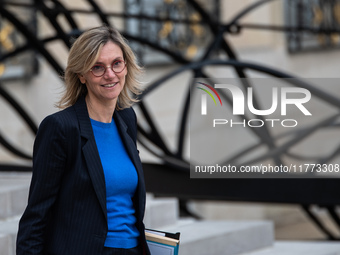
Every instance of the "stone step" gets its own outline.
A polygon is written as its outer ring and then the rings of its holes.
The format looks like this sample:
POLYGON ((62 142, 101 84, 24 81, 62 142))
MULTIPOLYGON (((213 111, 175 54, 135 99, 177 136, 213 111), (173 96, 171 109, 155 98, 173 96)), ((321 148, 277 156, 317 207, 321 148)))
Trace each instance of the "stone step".
POLYGON ((274 234, 273 223, 266 221, 190 221, 187 223, 182 223, 175 226, 164 228, 164 231, 181 233, 179 253, 181 255, 231 255, 240 254, 272 246, 274 243, 274 234))
POLYGON ((309 241, 277 241, 273 246, 260 250, 253 252, 241 254, 244 255, 302 255, 306 254, 311 255, 340 255, 340 243, 338 242, 314 241, 315 242, 309 241))
MULTIPOLYGON (((32 174, 20 173, 0 173, 0 255, 15 255, 15 243, 18 226, 18 222, 26 206, 31 175, 32 174)), ((147 204, 145 218, 145 225, 149 228, 160 228, 164 226, 172 225, 177 223, 179 214, 178 205, 178 200, 174 198, 154 198, 151 194, 147 194, 147 204)))
POLYGON ((147 194, 145 215, 144 220, 145 228, 157 229, 176 224, 179 218, 178 198, 154 198, 152 194, 147 194))
POLYGON ((18 227, 19 217, 15 217, 17 218, 8 219, 5 221, 0 221, 0 255, 15 255, 15 248, 16 238, 18 227))
POLYGON ((25 173, 0 173, 0 220, 19 215, 21 215, 26 207, 31 176, 31 174, 25 173))
POLYGON ((0 255, 15 255, 15 248, 16 236, 18 228, 18 223, 21 216, 25 208, 27 203, 28 193, 30 183, 31 175, 30 173, 17 173, 1 172, 0 175, 0 255))

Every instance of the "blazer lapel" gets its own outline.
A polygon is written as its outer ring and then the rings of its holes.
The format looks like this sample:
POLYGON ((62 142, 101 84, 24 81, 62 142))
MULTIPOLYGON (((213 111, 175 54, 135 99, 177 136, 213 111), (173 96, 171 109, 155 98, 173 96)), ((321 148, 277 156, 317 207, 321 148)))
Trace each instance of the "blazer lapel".
POLYGON ((104 173, 99 155, 94 137, 92 127, 88 113, 86 105, 85 98, 81 97, 74 106, 76 111, 79 123, 80 133, 81 136, 84 141, 82 149, 87 166, 89 174, 93 184, 95 191, 104 214, 107 220, 106 195, 106 189, 104 173))
POLYGON ((128 127, 121 116, 120 117, 119 111, 115 111, 114 115, 116 124, 122 140, 131 159, 131 160, 135 167, 138 175, 138 179, 139 207, 140 208, 139 213, 144 212, 145 200, 145 196, 140 195, 145 193, 145 188, 144 177, 142 169, 142 165, 140 159, 135 143, 128 133, 128 131, 127 133, 128 127))
POLYGON ((115 121, 122 140, 130 157, 138 172, 139 175, 141 170, 140 167, 140 161, 137 149, 135 143, 128 133, 128 131, 127 133, 128 127, 121 116, 120 117, 119 111, 115 111, 115 121))
MULTIPOLYGON (((106 195, 106 187, 104 173, 94 137, 92 127, 86 105, 85 98, 81 97, 74 106, 78 118, 81 138, 85 140, 84 141, 82 149, 83 153, 92 183, 105 217, 107 220, 106 195)), ((128 127, 119 113, 119 111, 115 111, 114 116, 117 127, 128 154, 130 157, 137 171, 138 177, 138 193, 143 194, 145 189, 144 178, 142 170, 142 166, 135 143, 128 133, 127 134, 128 127)), ((139 205, 140 207, 139 212, 144 212, 145 197, 139 195, 139 205)))

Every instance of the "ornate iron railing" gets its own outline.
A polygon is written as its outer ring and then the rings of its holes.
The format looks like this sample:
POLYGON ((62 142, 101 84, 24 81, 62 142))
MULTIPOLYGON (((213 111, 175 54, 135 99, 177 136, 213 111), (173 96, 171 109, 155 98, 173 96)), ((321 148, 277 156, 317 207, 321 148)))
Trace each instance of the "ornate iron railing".
MULTIPOLYGON (((131 42, 139 45, 137 52, 143 51, 143 47, 147 46, 166 56, 172 61, 181 65, 178 69, 167 74, 151 84, 147 88, 141 96, 142 101, 138 105, 144 118, 147 122, 147 127, 138 124, 139 135, 138 140, 148 150, 161 160, 163 164, 144 164, 148 191, 153 192, 158 195, 170 195, 179 197, 182 202, 191 199, 210 199, 301 204, 314 221, 333 240, 338 238, 328 231, 308 208, 314 204, 323 206, 329 210, 331 216, 340 227, 340 220, 336 213, 336 207, 340 202, 337 195, 338 179, 299 179, 253 180, 249 179, 197 180, 189 180, 189 162, 183 153, 186 141, 186 128, 188 120, 190 95, 188 86, 186 99, 183 105, 175 150, 170 149, 154 121, 146 104, 147 98, 154 90, 161 88, 165 81, 185 71, 191 71, 192 78, 199 77, 210 78, 204 68, 208 66, 221 66, 233 69, 236 77, 247 78, 247 70, 253 70, 276 78, 297 78, 292 75, 263 65, 239 61, 236 53, 224 35, 235 35, 246 29, 256 29, 285 32, 294 38, 298 35, 310 34, 327 36, 340 33, 338 26, 311 26, 305 23, 278 26, 243 23, 241 19, 260 7, 276 0, 263 0, 253 3, 227 22, 222 24, 217 16, 210 13, 196 0, 179 1, 169 1, 173 4, 184 4, 190 8, 190 13, 196 14, 192 18, 185 16, 172 17, 170 12, 165 12, 164 16, 153 14, 124 12, 124 13, 111 12, 100 7, 95 0, 84 1, 88 8, 84 9, 78 9, 66 8, 62 2, 57 0, 44 1, 40 0, 35 0, 30 3, 11 1, 2 1, 0 8, 1 18, 14 26, 17 31, 25 40, 22 44, 7 52, 2 52, 0 63, 28 51, 34 51, 40 54, 57 74, 63 74, 63 67, 52 55, 47 46, 51 42, 58 40, 62 42, 68 49, 71 45, 71 39, 81 33, 83 29, 73 17, 78 14, 95 14, 103 23, 112 24, 111 18, 118 17, 127 21, 131 20, 157 22, 164 28, 163 32, 168 41, 164 43, 151 40, 149 36, 141 36, 128 30, 121 30, 122 34, 131 42), (40 38, 13 12, 14 8, 29 8, 43 16, 47 19, 54 30, 54 35, 46 38, 40 38), (196 26, 196 30, 203 29, 209 33, 211 40, 206 44, 200 45, 190 52, 186 51, 185 47, 178 47, 182 40, 189 39, 169 35, 178 31, 170 26, 196 26), (61 16, 70 28, 66 30, 59 22, 61 16), (215 56, 217 52, 226 56, 228 60, 222 60, 215 56), (197 52, 199 47, 199 54, 193 56, 192 52, 197 52)), ((282 156, 287 150, 282 150, 274 143, 275 139, 268 131, 268 127, 264 126, 260 132, 254 132, 260 141, 271 151, 276 150, 276 155, 269 154, 277 164, 282 164, 282 156)), ((0 94, 18 113, 28 125, 32 132, 36 134, 37 126, 24 109, 0 84, 0 94)), ((308 86, 312 94, 340 109, 340 100, 334 96, 300 81, 300 85, 308 86)), ((4 135, 0 135, 0 143, 9 151, 22 159, 31 159, 29 155, 12 145, 4 135)), ((0 164, 0 170, 31 171, 29 166, 0 164)), ((319 160, 329 160, 340 153, 335 149, 329 156, 319 160)), ((290 1, 295 4, 306 4, 303 0, 290 1)), ((322 126, 310 127, 310 132, 322 126)), ((333 120, 323 126, 334 125, 333 120)), ((252 85, 244 83, 245 87, 252 85)), ((146 64, 151 60, 145 59, 146 64)), ((300 11, 296 15, 303 15, 300 11)))

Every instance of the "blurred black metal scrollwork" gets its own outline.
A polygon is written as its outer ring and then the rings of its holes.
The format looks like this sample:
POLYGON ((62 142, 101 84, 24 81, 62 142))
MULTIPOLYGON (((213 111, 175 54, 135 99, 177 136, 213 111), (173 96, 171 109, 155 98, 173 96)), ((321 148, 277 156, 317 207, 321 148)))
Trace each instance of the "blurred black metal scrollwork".
MULTIPOLYGON (((0 5, 0 43, 1 47, 0 68, 6 68, 7 61, 28 52, 39 53, 57 74, 63 75, 63 65, 54 57, 47 47, 50 42, 61 41, 65 47, 70 48, 72 39, 80 34, 84 29, 75 18, 76 15, 94 15, 103 23, 114 25, 113 19, 124 19, 124 28, 121 32, 129 40, 144 64, 172 61, 180 65, 177 69, 165 75, 148 86, 141 96, 141 101, 138 106, 148 126, 138 124, 139 142, 162 162, 161 164, 144 164, 145 173, 148 191, 161 195, 177 196, 182 201, 183 211, 187 210, 185 202, 190 199, 207 199, 300 204, 317 225, 325 232, 329 239, 336 240, 336 236, 330 232, 312 212, 309 207, 314 204, 324 206, 340 228, 340 221, 335 209, 340 202, 335 193, 339 180, 294 179, 262 180, 189 180, 189 162, 184 153, 186 144, 186 128, 188 120, 190 95, 189 88, 182 107, 175 150, 170 149, 161 133, 146 104, 147 98, 154 90, 161 89, 164 82, 184 72, 190 71, 192 78, 198 77, 211 78, 205 70, 206 66, 218 66, 232 69, 236 77, 247 78, 247 71, 251 70, 277 78, 296 78, 300 86, 308 88, 312 94, 338 109, 340 108, 340 99, 301 81, 292 75, 264 65, 240 61, 228 38, 236 35, 245 30, 266 30, 286 33, 289 52, 301 51, 308 48, 305 42, 313 36, 314 40, 313 47, 319 46, 336 47, 340 31, 339 24, 339 1, 313 1, 312 7, 310 1, 298 0, 284 1, 286 10, 294 10, 285 25, 267 25, 242 22, 243 18, 262 6, 271 2, 284 2, 276 0, 261 0, 253 3, 244 9, 227 22, 221 23, 219 14, 220 1, 178 0, 167 0, 150 7, 151 0, 125 0, 125 12, 115 12, 102 7, 94 0, 83 1, 86 8, 67 8, 63 1, 53 0, 41 0, 21 1, 2 1, 0 5), (40 38, 35 31, 35 26, 29 26, 15 11, 23 8, 43 16, 53 29, 53 34, 45 38, 40 38), (12 45, 6 40, 12 27, 21 36, 20 43, 12 45), (154 57, 150 58, 146 52, 157 51, 162 58, 154 57), (61 24, 60 20, 66 22, 67 26, 61 24), (327 13, 332 12, 331 19, 327 13)), ((259 140, 269 151, 261 157, 270 157, 277 164, 283 164, 282 157, 289 148, 279 148, 266 125, 258 130, 252 130, 259 140)), ((37 133, 37 126, 21 105, 0 85, 0 94, 16 111, 24 120, 33 133, 37 133)), ((0 142, 7 150, 24 159, 32 157, 11 145, 4 135, 0 133, 0 142)), ((30 167, 0 164, 0 170, 31 171, 30 167)), ((312 132, 317 128, 335 125, 333 120, 310 128, 307 132, 312 132)), ((330 160, 340 152, 335 149, 328 157, 319 159, 321 163, 330 160)), ((245 81, 244 88, 252 85, 245 81)), ((224 94, 225 99, 230 103, 230 99, 224 94)), ((254 106, 259 104, 255 97, 254 106)))
POLYGON ((288 0, 285 7, 286 9, 286 21, 288 26, 295 27, 302 27, 307 25, 305 24, 312 24, 314 28, 324 30, 324 33, 306 33, 292 32, 287 35, 287 45, 289 52, 293 53, 311 50, 316 50, 339 47, 340 45, 340 34, 336 31, 340 29, 340 1, 336 0, 316 1, 318 0, 306 1, 288 0))

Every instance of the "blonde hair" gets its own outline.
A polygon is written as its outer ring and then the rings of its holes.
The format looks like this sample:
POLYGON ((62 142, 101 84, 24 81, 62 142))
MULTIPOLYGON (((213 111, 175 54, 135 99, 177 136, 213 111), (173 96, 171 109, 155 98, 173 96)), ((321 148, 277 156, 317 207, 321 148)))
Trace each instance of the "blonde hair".
POLYGON ((104 25, 102 26, 93 28, 86 31, 80 35, 78 39, 76 39, 71 48, 69 54, 67 65, 65 72, 64 79, 66 88, 64 94, 56 106, 62 109, 75 104, 79 97, 87 94, 87 90, 86 85, 82 84, 79 79, 78 74, 82 74, 88 72, 98 58, 101 48, 109 41, 113 42, 121 48, 128 72, 126 76, 125 84, 123 89, 118 97, 118 101, 116 109, 119 110, 129 107, 134 103, 138 101, 135 95, 141 94, 140 82, 136 77, 142 73, 142 68, 138 65, 136 57, 124 38, 115 28, 104 25))

